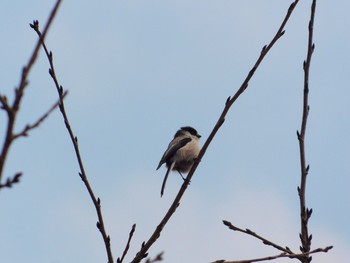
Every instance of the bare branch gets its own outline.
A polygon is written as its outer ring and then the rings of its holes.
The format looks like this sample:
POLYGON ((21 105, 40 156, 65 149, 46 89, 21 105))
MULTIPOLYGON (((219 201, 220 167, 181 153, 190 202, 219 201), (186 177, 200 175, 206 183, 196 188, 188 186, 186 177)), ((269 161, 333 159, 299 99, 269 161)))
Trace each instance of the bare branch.
POLYGON ((284 248, 258 235, 254 232, 248 229, 241 229, 233 225, 227 221, 223 221, 226 226, 235 231, 239 231, 261 240, 264 244, 272 246, 279 250, 284 252, 278 255, 248 260, 232 261, 219 260, 214 263, 242 263, 266 261, 284 257, 296 258, 303 263, 307 263, 311 262, 312 258, 310 254, 321 252, 326 252, 333 247, 330 246, 323 249, 320 248, 310 251, 312 235, 308 235, 308 221, 312 213, 312 209, 306 208, 305 194, 306 188, 306 180, 309 169, 309 165, 306 165, 305 156, 305 138, 306 128, 309 110, 308 100, 309 88, 309 74, 312 54, 315 46, 313 42, 313 29, 316 6, 316 0, 313 0, 311 8, 311 16, 308 28, 309 29, 308 46, 307 58, 303 65, 304 73, 304 85, 303 108, 303 114, 302 118, 301 131, 297 131, 297 135, 299 143, 301 168, 301 186, 297 188, 300 199, 301 230, 300 237, 302 245, 300 249, 302 253, 298 254, 293 253, 288 247, 284 248))
MULTIPOLYGON (((308 37, 308 46, 307 57, 303 64, 304 74, 303 108, 302 119, 300 133, 298 130, 297 135, 299 143, 300 154, 301 178, 300 187, 298 187, 298 193, 300 201, 301 232, 300 234, 301 244, 300 248, 301 252, 306 253, 310 251, 311 247, 311 243, 312 235, 309 235, 308 228, 308 221, 312 213, 312 209, 306 208, 306 199, 305 195, 306 189, 306 183, 307 175, 309 171, 309 165, 306 165, 305 142, 305 137, 307 122, 309 111, 308 97, 309 91, 309 76, 311 60, 314 49, 313 36, 313 29, 316 6, 316 0, 312 0, 311 15, 309 24, 308 28, 309 32, 308 37)), ((308 263, 312 261, 311 257, 307 257, 299 260, 304 263, 308 263)))
POLYGON ((0 95, 0 101, 2 105, 1 108, 2 109, 6 111, 8 115, 11 115, 12 113, 12 111, 11 113, 12 109, 8 103, 7 101, 7 97, 3 95, 0 95))
POLYGON ((267 261, 274 260, 280 258, 295 258, 299 259, 308 258, 310 254, 313 254, 322 252, 327 253, 331 248, 332 250, 333 246, 329 246, 325 248, 319 248, 306 253, 294 254, 282 253, 277 255, 264 257, 260 258, 244 260, 233 261, 219 260, 212 262, 213 263, 249 263, 267 261))
POLYGON ((147 258, 146 263, 156 263, 154 262, 162 261, 163 259, 163 252, 159 253, 154 259, 148 259, 147 258))
POLYGON ((122 263, 128 251, 130 244, 132 238, 136 228, 136 224, 133 224, 132 228, 129 234, 129 238, 127 242, 126 246, 122 255, 122 257, 117 259, 117 263, 122 263))
POLYGON ((223 220, 223 223, 232 230, 241 232, 254 237, 260 240, 266 245, 272 246, 273 247, 285 253, 290 254, 294 254, 287 246, 283 247, 271 241, 266 239, 259 235, 249 229, 242 229, 235 226, 230 222, 225 220, 223 220))
POLYGON ((208 138, 201 149, 199 154, 180 189, 169 209, 147 242, 145 242, 141 249, 136 255, 132 262, 132 263, 136 263, 140 262, 144 258, 145 258, 148 250, 156 241, 159 237, 164 227, 168 221, 175 212, 180 203, 182 197, 187 188, 189 182, 190 182, 193 175, 206 151, 208 147, 218 131, 225 120, 225 117, 232 105, 238 98, 246 89, 250 80, 268 52, 274 45, 277 41, 284 33, 284 28, 297 4, 300 0, 295 0, 290 6, 285 17, 275 35, 269 44, 263 47, 257 60, 252 68, 249 72, 242 84, 232 98, 230 96, 226 101, 225 106, 217 122, 208 138))
POLYGON ((53 80, 55 84, 58 93, 59 99, 59 107, 64 120, 64 122, 72 142, 80 170, 79 175, 83 182, 87 190, 94 205, 97 214, 98 220, 96 225, 102 236, 104 242, 107 255, 108 259, 108 263, 114 263, 110 242, 110 236, 107 234, 104 223, 101 206, 101 199, 96 197, 88 180, 83 163, 78 143, 78 138, 74 134, 69 121, 65 108, 64 101, 64 97, 65 93, 62 86, 59 83, 57 79, 53 62, 53 55, 51 51, 49 52, 44 41, 43 35, 39 29, 39 23, 36 19, 31 26, 38 35, 42 45, 44 49, 48 59, 50 67, 49 69, 49 73, 53 80))
MULTIPOLYGON (((16 137, 13 132, 14 130, 15 122, 20 106, 26 86, 27 86, 29 73, 35 62, 41 45, 41 41, 39 40, 36 45, 26 65, 23 67, 19 85, 15 90, 15 95, 14 100, 12 104, 8 103, 6 96, 2 95, 0 97, 1 108, 7 112, 8 118, 7 127, 3 145, 1 152, 0 159, 0 183, 2 179, 4 167, 8 153, 12 143, 16 137)), ((61 0, 57 0, 50 14, 47 22, 43 30, 42 39, 45 39, 47 33, 51 25, 59 7, 61 0)))
MULTIPOLYGON (((58 100, 51 108, 40 117, 37 121, 32 124, 28 124, 24 127, 22 131, 14 135, 13 134, 13 139, 17 139, 18 137, 27 136, 28 136, 28 132, 36 128, 52 113, 60 104, 60 100, 58 100)), ((63 99, 68 93, 66 90, 63 95, 63 99)))
POLYGON ((20 179, 22 175, 22 173, 18 173, 16 174, 15 174, 13 178, 7 178, 6 182, 4 183, 6 184, 0 184, 0 189, 3 188, 11 188, 13 184, 18 183, 19 183, 20 179))

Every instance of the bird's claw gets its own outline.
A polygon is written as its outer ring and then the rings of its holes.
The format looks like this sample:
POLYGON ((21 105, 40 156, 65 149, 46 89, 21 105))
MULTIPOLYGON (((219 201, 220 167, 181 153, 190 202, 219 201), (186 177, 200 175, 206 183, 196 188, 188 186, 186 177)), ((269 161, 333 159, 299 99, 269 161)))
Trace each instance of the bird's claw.
POLYGON ((189 179, 185 178, 183 178, 183 179, 185 183, 186 181, 187 185, 191 185, 190 184, 191 181, 189 179))

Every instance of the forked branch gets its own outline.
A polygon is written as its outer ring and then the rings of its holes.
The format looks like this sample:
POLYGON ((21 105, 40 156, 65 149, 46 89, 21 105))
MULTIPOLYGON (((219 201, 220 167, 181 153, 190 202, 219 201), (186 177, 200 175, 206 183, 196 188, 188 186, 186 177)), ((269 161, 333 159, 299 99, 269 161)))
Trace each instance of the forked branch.
POLYGON ((227 221, 223 221, 226 226, 235 231, 238 231, 254 237, 262 241, 266 245, 272 246, 278 250, 282 251, 282 253, 278 255, 248 260, 232 261, 219 260, 214 263, 245 263, 266 261, 284 257, 295 258, 304 263, 309 263, 312 259, 311 254, 322 252, 328 252, 328 250, 332 249, 332 245, 325 248, 318 248, 311 251, 311 243, 312 235, 308 235, 308 221, 312 213, 312 209, 306 208, 306 200, 305 196, 306 186, 306 179, 309 169, 309 165, 306 165, 305 156, 305 137, 307 121, 309 110, 308 100, 309 88, 309 74, 312 54, 315 46, 313 42, 313 29, 316 6, 316 0, 313 0, 311 7, 311 16, 308 28, 309 32, 308 39, 307 57, 303 64, 304 74, 303 110, 302 122, 301 127, 301 132, 297 131, 297 136, 298 136, 300 152, 301 174, 301 184, 298 188, 298 192, 300 201, 301 230, 300 237, 302 245, 299 247, 302 253, 298 254, 294 253, 287 247, 283 247, 264 238, 249 229, 242 229, 235 226, 227 221))
MULTIPOLYGON (((6 96, 0 93, 0 108, 6 112, 8 118, 6 131, 3 144, 0 155, 0 189, 4 187, 11 187, 14 183, 18 183, 20 178, 22 174, 18 173, 12 178, 8 178, 4 184, 1 183, 3 178, 3 173, 6 160, 11 146, 14 141, 19 137, 27 135, 29 131, 39 126, 57 106, 56 104, 47 112, 33 124, 28 124, 22 131, 17 134, 14 133, 15 123, 21 104, 25 90, 28 84, 28 77, 31 70, 36 60, 39 50, 40 50, 41 40, 38 41, 26 65, 23 67, 21 76, 20 81, 17 88, 15 88, 15 96, 13 102, 9 103, 6 96)), ((42 39, 44 40, 56 14, 59 6, 62 0, 57 0, 50 14, 47 22, 44 28, 42 35, 42 39)))

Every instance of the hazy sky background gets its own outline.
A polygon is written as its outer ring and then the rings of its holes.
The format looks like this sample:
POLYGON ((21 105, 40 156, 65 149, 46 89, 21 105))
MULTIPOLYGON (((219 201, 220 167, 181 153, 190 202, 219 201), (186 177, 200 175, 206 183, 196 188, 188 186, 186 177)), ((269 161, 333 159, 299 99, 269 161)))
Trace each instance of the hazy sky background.
MULTIPOLYGON (((164 197, 160 199, 160 188, 166 168, 155 171, 158 162, 177 129, 189 124, 199 131, 204 142, 218 119, 227 98, 237 90, 260 53, 262 47, 272 39, 292 1, 156 0, 130 1, 63 1, 47 39, 47 45, 53 52, 58 80, 69 93, 65 101, 74 132, 78 137, 87 174, 96 195, 100 197, 107 231, 110 236, 115 259, 122 254, 132 223, 138 224, 126 262, 130 261, 141 246, 142 241, 147 240, 167 210, 182 183, 177 173, 170 175, 164 197)), ((300 129, 302 104, 303 75, 302 64, 306 56, 307 32, 311 1, 300 1, 286 28, 286 32, 264 60, 246 91, 232 107, 223 125, 204 156, 178 209, 148 254, 153 257, 164 250, 164 262, 208 262, 219 259, 243 259, 273 255, 279 252, 246 235, 228 230, 221 222, 225 219, 242 228, 249 228, 279 244, 299 252, 299 202, 296 189, 300 181, 299 151, 296 130, 300 129)), ((94 208, 86 190, 78 175, 78 165, 60 113, 56 111, 37 129, 13 144, 5 169, 5 177, 21 170, 24 174, 20 184, 0 192, 0 241, 1 263, 35 263, 107 262, 102 238, 95 225, 97 220, 94 208)), ((350 163, 349 159, 350 133, 349 81, 350 1, 318 1, 314 37, 316 46, 310 74, 310 111, 306 140, 306 150, 310 171, 307 183, 307 203, 314 211, 309 223, 313 248, 335 245, 328 254, 315 255, 313 262, 348 262, 350 245, 350 163)), ((0 6, 0 31, 2 35, 0 46, 0 92, 12 100, 14 87, 18 85, 21 68, 27 61, 37 40, 36 34, 28 25, 37 18, 43 26, 55 1, 44 0, 22 1, 3 0, 0 6)), ((48 73, 48 62, 42 51, 31 73, 16 128, 18 132, 27 122, 33 122, 57 100, 56 91, 48 73)), ((0 115, 0 138, 4 137, 6 117, 3 111, 0 115)), ((291 262, 286 258, 277 262, 291 262)))

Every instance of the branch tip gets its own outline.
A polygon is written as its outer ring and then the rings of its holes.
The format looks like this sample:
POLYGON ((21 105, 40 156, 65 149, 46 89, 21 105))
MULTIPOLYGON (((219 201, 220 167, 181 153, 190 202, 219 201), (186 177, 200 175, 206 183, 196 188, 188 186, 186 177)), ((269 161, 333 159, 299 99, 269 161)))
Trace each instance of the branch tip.
POLYGON ((333 246, 328 246, 327 248, 326 246, 325 252, 327 252, 331 249, 333 249, 333 246))
POLYGON ((311 233, 308 239, 309 243, 310 244, 311 244, 312 236, 312 235, 311 233))
POLYGON ((311 216, 313 211, 312 207, 311 209, 307 209, 306 214, 307 212, 307 218, 309 219, 311 216))
POLYGON ((7 178, 5 184, 0 184, 0 189, 3 188, 8 187, 6 188, 10 188, 14 185, 13 184, 19 183, 20 181, 20 177, 21 179, 22 174, 23 173, 19 172, 15 174, 13 178, 7 178))
POLYGON ((292 253, 291 249, 287 246, 284 248, 289 252, 287 253, 292 253))
POLYGON ((293 4, 292 2, 288 10, 288 13, 292 11, 294 9, 295 5, 294 1, 293 4))
POLYGON ((32 21, 34 22, 29 24, 31 28, 35 30, 36 32, 39 28, 39 21, 38 20, 34 20, 32 21))

